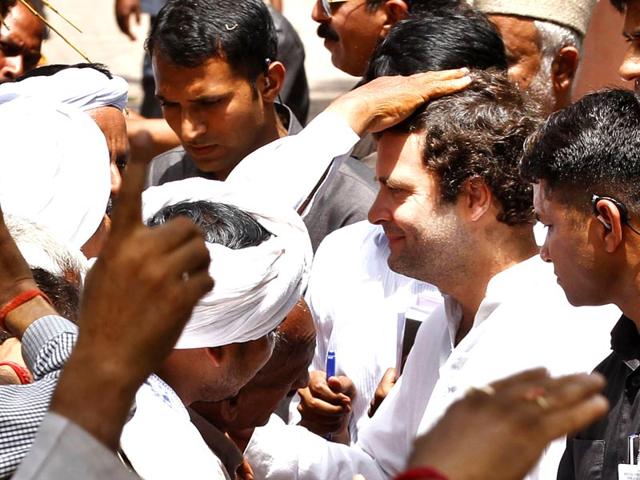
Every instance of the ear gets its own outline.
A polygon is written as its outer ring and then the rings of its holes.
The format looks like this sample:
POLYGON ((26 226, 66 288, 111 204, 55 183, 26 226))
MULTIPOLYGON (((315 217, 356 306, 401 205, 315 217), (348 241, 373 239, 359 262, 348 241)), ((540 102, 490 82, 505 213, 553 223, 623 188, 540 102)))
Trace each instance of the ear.
POLYGON ((258 88, 260 89, 261 95, 264 101, 270 103, 274 103, 283 85, 286 72, 284 65, 278 61, 272 61, 268 66, 266 74, 261 75, 258 79, 258 88))
POLYGON ((570 96, 572 84, 576 74, 580 58, 579 51, 573 46, 563 46, 554 59, 551 70, 552 78, 552 85, 557 98, 564 96, 570 96))
POLYGON ((398 22, 408 17, 409 13, 409 8, 405 0, 386 0, 381 7, 385 13, 386 17, 382 30, 382 34, 385 38, 390 29, 398 22))
POLYGON ((480 220, 488 210, 490 210, 492 206, 493 198, 491 191, 483 179, 476 177, 467 180, 463 187, 463 194, 462 198, 464 202, 463 206, 469 219, 474 222, 480 220))
POLYGON ((224 358, 225 354, 224 347, 207 347, 206 350, 207 355, 216 368, 220 366, 224 358))
POLYGON ((596 218, 600 226, 600 230, 599 234, 604 246, 606 252, 612 253, 621 245, 623 236, 622 229, 622 223, 619 208, 612 202, 606 199, 602 199, 597 202, 596 209, 598 214, 596 218))

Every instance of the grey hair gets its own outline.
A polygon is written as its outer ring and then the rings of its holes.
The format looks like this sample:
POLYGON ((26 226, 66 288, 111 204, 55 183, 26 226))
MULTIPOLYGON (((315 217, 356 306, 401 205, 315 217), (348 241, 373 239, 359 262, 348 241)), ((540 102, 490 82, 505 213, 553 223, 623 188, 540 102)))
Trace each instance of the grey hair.
POLYGON ((21 253, 31 268, 40 268, 54 275, 65 277, 70 274, 80 282, 87 270, 87 260, 81 252, 65 245, 45 228, 26 219, 6 214, 5 221, 9 232, 16 243, 21 253))
POLYGON ((548 105, 544 105, 550 112, 550 107, 553 103, 554 94, 551 79, 553 61, 562 48, 568 46, 574 46, 582 55, 583 41, 583 35, 572 28, 547 21, 535 20, 534 24, 538 32, 540 41, 541 60, 540 67, 533 80, 530 87, 532 94, 548 105))

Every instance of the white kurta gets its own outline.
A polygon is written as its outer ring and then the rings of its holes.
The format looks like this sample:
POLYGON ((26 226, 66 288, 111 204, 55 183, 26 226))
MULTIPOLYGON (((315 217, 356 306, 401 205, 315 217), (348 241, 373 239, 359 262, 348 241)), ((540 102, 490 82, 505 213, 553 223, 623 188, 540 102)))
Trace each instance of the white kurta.
MULTIPOLYGON (((283 479, 351 479, 353 474, 361 473, 369 480, 390 478, 403 470, 415 438, 429 429, 443 414, 451 403, 465 394, 470 387, 482 385, 526 369, 543 366, 554 376, 592 370, 599 361, 609 353, 609 333, 620 313, 615 307, 572 307, 556 282, 552 267, 536 256, 496 275, 488 284, 486 295, 477 312, 473 327, 465 338, 454 348, 455 333, 460 320, 460 307, 449 298, 422 324, 402 377, 369 424, 360 432, 358 443, 351 447, 327 442, 299 427, 270 425, 256 431, 246 451, 257 478, 283 479)), ((556 441, 546 451, 541 461, 526 479, 553 479, 564 447, 564 441, 556 441)))
POLYGON ((158 377, 150 376, 136 393, 136 409, 132 418, 125 424, 121 437, 121 447, 134 469, 141 477, 149 480, 160 479, 172 480, 180 478, 199 479, 230 480, 221 462, 210 449, 195 426, 191 422, 188 412, 174 391, 158 377))
MULTIPOLYGON (((389 255, 388 242, 381 227, 365 221, 347 226, 328 235, 321 244, 315 256, 306 298, 316 325, 317 335, 316 349, 310 370, 325 370, 326 353, 330 349, 336 353, 336 374, 350 377, 356 388, 350 425, 351 441, 355 444, 358 432, 369 420, 367 412, 376 388, 387 368, 396 367, 398 345, 397 334, 398 314, 404 313, 419 302, 422 310, 431 311, 442 303, 442 296, 435 286, 397 274, 388 268, 387 259, 389 255)), ((298 401, 293 401, 290 410, 290 424, 298 423, 300 416, 297 411, 298 401)))

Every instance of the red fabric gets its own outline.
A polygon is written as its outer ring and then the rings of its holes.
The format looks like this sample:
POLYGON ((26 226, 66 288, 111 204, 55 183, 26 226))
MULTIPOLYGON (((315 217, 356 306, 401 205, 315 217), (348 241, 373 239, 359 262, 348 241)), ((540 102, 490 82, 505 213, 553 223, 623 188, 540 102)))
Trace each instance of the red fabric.
POLYGON ((29 384, 33 382, 33 378, 30 372, 24 367, 17 363, 10 361, 0 361, 0 366, 7 366, 11 368, 19 379, 22 385, 29 384))
POLYGON ((447 477, 435 469, 430 467, 419 467, 408 470, 396 477, 396 480, 448 480, 447 477))
POLYGON ((7 315, 14 310, 24 304, 36 297, 40 296, 44 299, 50 304, 52 303, 47 296, 39 289, 33 289, 21 293, 16 296, 2 307, 0 310, 0 328, 6 330, 5 321, 7 315))

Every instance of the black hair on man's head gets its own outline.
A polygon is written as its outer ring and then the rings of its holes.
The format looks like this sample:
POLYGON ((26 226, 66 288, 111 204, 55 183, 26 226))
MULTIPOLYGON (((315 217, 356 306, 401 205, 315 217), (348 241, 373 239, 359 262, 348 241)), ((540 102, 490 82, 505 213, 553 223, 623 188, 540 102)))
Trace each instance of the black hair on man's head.
MULTIPOLYGON (((408 7, 410 14, 428 13, 438 8, 447 7, 454 7, 462 4, 466 0, 404 0, 408 7)), ((366 5, 369 10, 375 10, 381 6, 386 0, 366 0, 366 5)))
POLYGON ((103 74, 109 79, 113 78, 112 74, 108 68, 104 65, 99 63, 79 63, 75 64, 52 64, 38 67, 22 75, 15 80, 20 81, 28 78, 46 76, 52 76, 64 70, 74 68, 80 69, 91 68, 103 74))
POLYGON ((536 183, 543 179, 549 195, 563 202, 586 212, 591 210, 591 196, 596 194, 614 197, 624 202, 631 211, 640 212, 640 97, 632 91, 620 89, 606 89, 586 96, 576 103, 554 114, 545 121, 528 142, 521 166, 522 173, 529 180, 536 183))
POLYGON ((424 139, 423 166, 437 177, 440 191, 440 201, 445 204, 456 202, 466 181, 475 178, 481 178, 489 188, 502 209, 496 219, 511 226, 533 222, 533 202, 531 185, 520 176, 518 167, 525 141, 539 123, 540 115, 536 104, 507 79, 506 72, 490 71, 473 71, 473 81, 465 90, 432 101, 405 121, 390 130, 395 132, 420 134, 424 139))
POLYGON ((201 66, 210 59, 215 58, 224 59, 234 72, 245 75, 250 81, 267 70, 268 62, 275 59, 277 55, 277 37, 274 25, 268 9, 262 0, 169 0, 159 13, 154 22, 147 43, 147 49, 151 55, 162 55, 175 65, 190 68, 201 66))
POLYGON ((416 17, 401 21, 394 25, 387 36, 378 46, 373 55, 365 76, 367 82, 380 76, 407 75, 422 72, 466 67, 483 70, 488 68, 507 69, 507 61, 503 41, 495 28, 485 15, 470 8, 443 9, 423 17, 416 17))
POLYGON ((184 202, 163 208, 158 212, 146 223, 150 226, 155 226, 163 224, 169 220, 178 216, 184 216, 190 219, 202 229, 206 241, 210 243, 217 243, 232 249, 240 249, 259 245, 270 238, 271 234, 250 215, 236 207, 227 204, 204 201, 184 202))
POLYGON ((39 268, 32 268, 31 271, 35 281, 38 286, 47 296, 51 301, 56 311, 65 318, 77 324, 79 311, 80 295, 80 287, 67 280, 62 276, 53 274, 46 270, 39 268))

